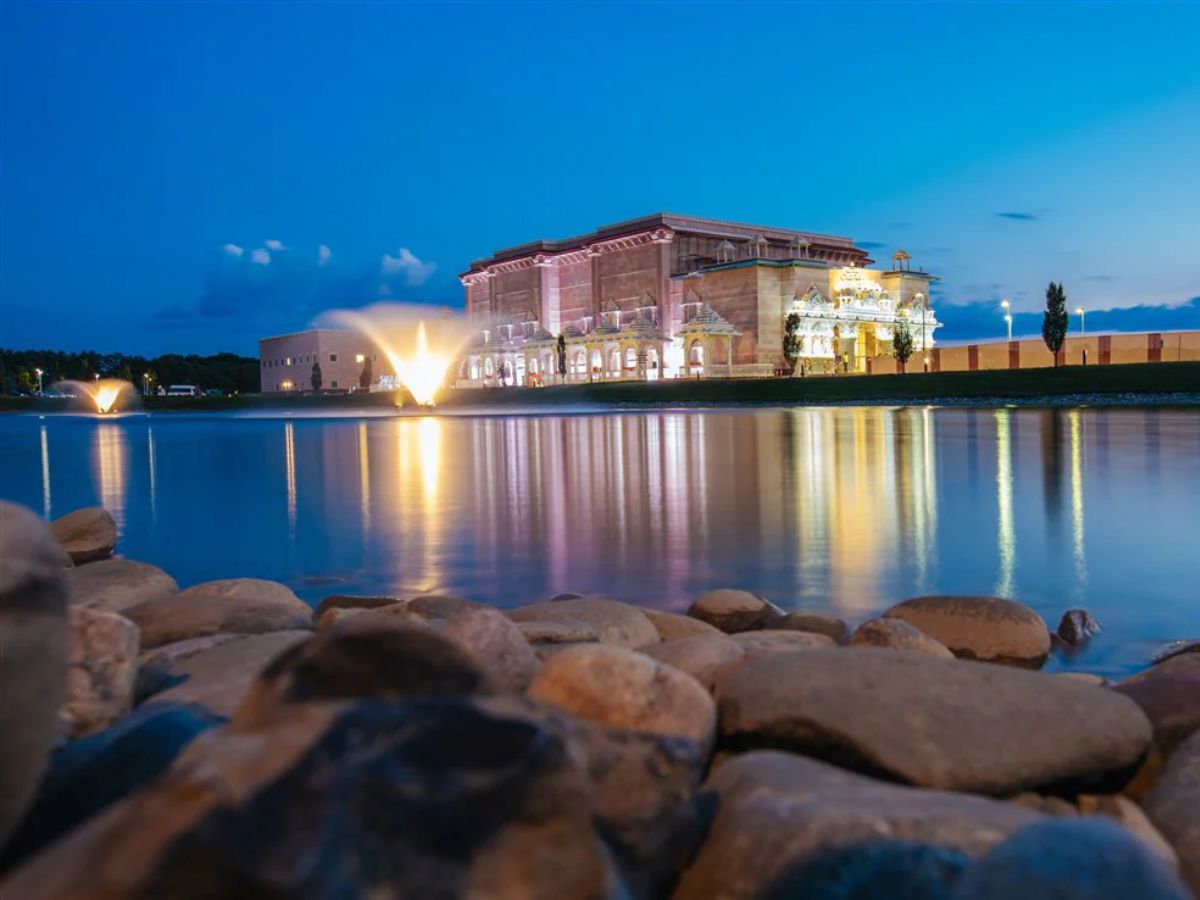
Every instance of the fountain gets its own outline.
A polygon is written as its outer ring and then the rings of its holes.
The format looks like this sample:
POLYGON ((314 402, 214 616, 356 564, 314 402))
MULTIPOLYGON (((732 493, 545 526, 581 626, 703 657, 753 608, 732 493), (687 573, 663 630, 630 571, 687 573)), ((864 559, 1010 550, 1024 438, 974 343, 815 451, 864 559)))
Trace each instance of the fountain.
POLYGON ((330 313, 325 317, 331 322, 362 333, 375 344, 388 360, 397 383, 407 389, 416 403, 423 407, 433 407, 451 366, 469 337, 471 329, 463 317, 452 315, 448 309, 436 317, 430 317, 430 308, 421 306, 381 303, 358 310, 341 310, 330 313))
POLYGON ((117 411, 118 402, 124 397, 137 397, 131 382, 118 379, 105 378, 89 382, 85 381, 67 380, 58 382, 53 385, 54 389, 70 397, 87 397, 91 402, 98 414, 109 414, 117 411))

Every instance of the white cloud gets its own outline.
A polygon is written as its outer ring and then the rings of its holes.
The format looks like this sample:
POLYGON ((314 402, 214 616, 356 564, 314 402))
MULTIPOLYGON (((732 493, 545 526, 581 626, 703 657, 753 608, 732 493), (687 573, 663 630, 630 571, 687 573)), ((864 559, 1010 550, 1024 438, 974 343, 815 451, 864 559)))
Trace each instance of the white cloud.
POLYGON ((328 263, 332 257, 332 251, 327 245, 321 244, 318 248, 317 254, 318 264, 322 266, 328 263))
POLYGON ((396 257, 384 254, 381 269, 384 274, 401 274, 408 286, 418 286, 426 282, 436 269, 436 262, 423 262, 407 248, 401 246, 396 257))
POLYGON ((264 249, 256 249, 251 252, 250 258, 253 263, 259 264, 264 266, 269 265, 271 258, 269 252, 264 249))
POLYGON ((244 253, 244 248, 232 243, 226 243, 223 247, 223 251, 230 256, 241 257, 244 253))
POLYGON ((280 240, 270 239, 264 242, 265 247, 271 250, 278 251, 286 249, 280 240))

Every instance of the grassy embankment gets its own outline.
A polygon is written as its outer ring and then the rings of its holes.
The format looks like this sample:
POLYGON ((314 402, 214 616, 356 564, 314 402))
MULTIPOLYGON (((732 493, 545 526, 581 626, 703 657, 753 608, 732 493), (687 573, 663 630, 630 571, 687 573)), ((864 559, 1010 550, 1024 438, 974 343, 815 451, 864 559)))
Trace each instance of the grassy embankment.
MULTIPOLYGON (((584 384, 554 387, 447 391, 440 397, 440 406, 458 408, 475 406, 628 405, 736 404, 919 403, 936 401, 1027 402, 1056 397, 1134 395, 1133 402, 1146 397, 1169 402, 1175 394, 1180 402, 1195 403, 1200 390, 1200 363, 1189 362, 1039 369, 894 375, 753 379, 680 380, 657 383, 636 382, 584 384)), ((216 398, 144 398, 146 411, 209 411, 266 408, 325 409, 377 408, 393 405, 392 394, 364 394, 313 396, 246 395, 216 398)), ((1 397, 0 411, 54 411, 66 408, 66 402, 33 398, 1 397)))

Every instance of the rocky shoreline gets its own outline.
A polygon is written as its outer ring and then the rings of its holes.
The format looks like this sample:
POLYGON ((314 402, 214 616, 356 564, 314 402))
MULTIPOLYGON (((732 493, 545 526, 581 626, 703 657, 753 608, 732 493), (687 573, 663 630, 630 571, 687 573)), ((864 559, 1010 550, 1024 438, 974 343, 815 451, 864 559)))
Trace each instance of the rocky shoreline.
POLYGON ((1145 671, 1114 685, 1095 675, 1040 673, 1054 642, 1085 642, 1098 625, 1082 610, 1067 611, 1054 634, 1032 609, 1001 597, 912 597, 856 627, 831 616, 785 612, 746 590, 713 590, 696 599, 684 616, 570 593, 504 611, 455 596, 327 597, 313 610, 283 585, 251 578, 209 582, 183 590, 157 567, 115 556, 116 530, 104 509, 83 509, 48 524, 27 509, 0 502, 0 897, 406 897, 943 898, 1186 898, 1200 891, 1200 642, 1182 643, 1145 671))

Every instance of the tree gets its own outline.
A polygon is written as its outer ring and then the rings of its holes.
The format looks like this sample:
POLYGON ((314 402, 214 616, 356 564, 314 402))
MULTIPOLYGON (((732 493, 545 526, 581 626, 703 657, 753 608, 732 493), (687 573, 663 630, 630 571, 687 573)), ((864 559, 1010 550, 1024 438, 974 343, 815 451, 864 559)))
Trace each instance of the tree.
POLYGON ((794 372, 801 348, 801 341, 798 334, 801 318, 797 313, 791 313, 786 317, 783 341, 783 354, 790 372, 794 372))
POLYGON ((564 335, 560 333, 557 338, 556 344, 557 366, 557 371, 560 378, 565 376, 567 371, 566 358, 566 343, 564 335))
POLYGON ((1066 307, 1066 295, 1062 283, 1049 282, 1046 292, 1046 306, 1042 327, 1042 336, 1047 347, 1054 356, 1055 365, 1057 368, 1060 352, 1064 344, 1068 328, 1068 315, 1066 307))
POLYGON ((363 390, 368 390, 373 381, 373 372, 372 359, 369 355, 365 357, 362 370, 359 377, 359 387, 363 390))
POLYGON ((906 365, 914 350, 914 342, 912 334, 906 322, 901 322, 895 329, 893 333, 893 346, 894 354, 899 361, 902 373, 906 372, 906 365))
POLYGON ((312 389, 315 392, 320 390, 322 386, 322 374, 319 362, 314 362, 312 367, 311 380, 312 389))

